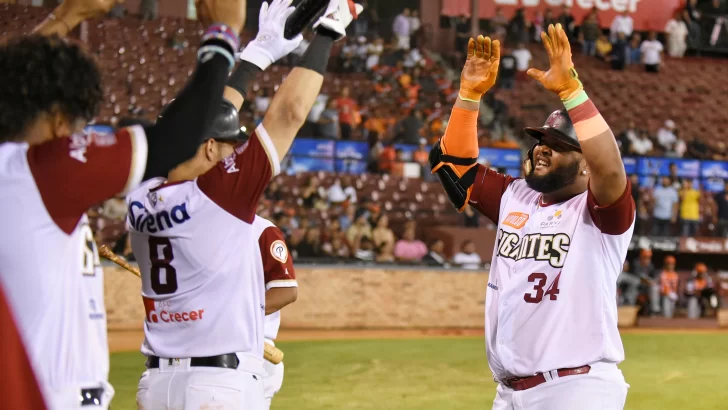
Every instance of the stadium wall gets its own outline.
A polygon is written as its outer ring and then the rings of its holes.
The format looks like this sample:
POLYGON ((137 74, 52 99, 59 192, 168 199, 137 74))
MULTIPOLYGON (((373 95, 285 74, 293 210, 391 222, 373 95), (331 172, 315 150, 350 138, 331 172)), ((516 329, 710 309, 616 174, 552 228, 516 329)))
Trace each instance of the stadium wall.
MULTIPOLYGON (((301 329, 347 329, 368 328, 384 329, 445 328, 482 328, 484 324, 484 299, 488 277, 486 272, 473 272, 393 268, 362 268, 342 265, 323 267, 299 266, 296 270, 299 286, 299 297, 297 302, 285 310, 282 316, 282 327, 301 329)), ((145 314, 140 294, 141 281, 130 273, 115 266, 105 266, 105 291, 109 330, 141 330, 145 314)))

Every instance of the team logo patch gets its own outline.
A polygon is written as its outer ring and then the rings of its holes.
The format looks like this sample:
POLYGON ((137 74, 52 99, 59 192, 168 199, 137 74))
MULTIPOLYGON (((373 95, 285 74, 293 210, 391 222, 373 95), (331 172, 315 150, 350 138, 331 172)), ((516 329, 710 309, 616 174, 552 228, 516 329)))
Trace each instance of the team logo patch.
POLYGON ((529 215, 524 213, 518 212, 512 212, 501 222, 505 225, 512 227, 516 229, 520 229, 525 225, 529 218, 529 215))
POLYGON ((282 263, 286 263, 288 258, 288 252, 287 248, 285 244, 282 240, 276 240, 271 244, 270 251, 272 257, 276 260, 282 263))

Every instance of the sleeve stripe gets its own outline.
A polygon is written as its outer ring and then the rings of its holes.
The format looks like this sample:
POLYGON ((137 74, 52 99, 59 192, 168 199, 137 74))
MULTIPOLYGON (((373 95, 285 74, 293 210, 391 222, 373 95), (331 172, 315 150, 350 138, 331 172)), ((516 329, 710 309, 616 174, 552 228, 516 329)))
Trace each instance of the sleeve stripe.
POLYGON ((132 146, 131 162, 128 179, 123 189, 121 194, 125 195, 141 183, 145 172, 148 155, 148 145, 146 135, 142 126, 136 125, 126 128, 127 132, 128 131, 132 146))
POLYGON ((272 288, 287 288, 298 287, 297 282, 296 280, 275 280, 268 282, 266 285, 266 290, 268 290, 272 288))
POLYGON ((272 177, 277 176, 280 172, 280 159, 278 155, 277 151, 269 135, 261 123, 256 129, 255 133, 258 137, 266 153, 271 164, 272 173, 272 177))

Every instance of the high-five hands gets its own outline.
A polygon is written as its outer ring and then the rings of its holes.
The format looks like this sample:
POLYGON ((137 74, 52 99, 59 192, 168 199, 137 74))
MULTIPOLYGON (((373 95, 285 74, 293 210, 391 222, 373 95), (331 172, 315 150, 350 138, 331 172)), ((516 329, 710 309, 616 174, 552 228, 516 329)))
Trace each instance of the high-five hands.
POLYGON ((555 93, 563 100, 567 100, 576 93, 584 88, 573 65, 571 49, 567 35, 560 24, 551 24, 548 28, 548 34, 542 31, 541 36, 544 47, 548 55, 550 66, 549 70, 545 72, 532 68, 527 71, 527 74, 538 81, 547 89, 555 93))
POLYGON ((259 15, 259 30, 256 38, 247 45, 239 57, 242 60, 248 61, 258 66, 261 70, 265 70, 269 66, 290 53, 298 47, 303 39, 302 33, 291 39, 286 39, 284 35, 284 28, 287 20, 291 14, 296 10, 292 5, 292 0, 273 0, 269 3, 263 2, 259 15))
POLYGON ((500 43, 498 39, 493 41, 488 37, 484 37, 480 34, 476 39, 470 38, 468 45, 467 59, 461 73, 460 92, 461 100, 477 102, 491 88, 495 85, 496 80, 499 68, 500 56, 500 43))

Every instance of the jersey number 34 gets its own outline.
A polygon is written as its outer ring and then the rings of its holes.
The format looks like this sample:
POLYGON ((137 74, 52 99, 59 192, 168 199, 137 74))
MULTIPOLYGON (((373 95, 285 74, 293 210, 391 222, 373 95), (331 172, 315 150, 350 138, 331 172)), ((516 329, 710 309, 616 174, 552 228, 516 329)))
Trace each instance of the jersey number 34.
POLYGON ((149 236, 149 251, 151 266, 150 274, 151 278, 151 287, 154 292, 161 295, 174 293, 178 288, 176 269, 171 264, 174 258, 173 248, 169 238, 149 236), (162 272, 164 272, 164 282, 162 282, 162 272))
POLYGON ((559 272, 554 279, 546 291, 544 293, 544 288, 547 282, 547 275, 544 273, 533 273, 529 275, 528 280, 529 283, 535 283, 532 292, 524 294, 524 301, 528 303, 540 303, 544 298, 544 296, 550 297, 550 300, 557 300, 559 292, 559 281, 561 272, 559 272))

